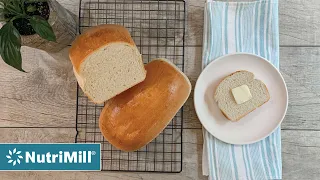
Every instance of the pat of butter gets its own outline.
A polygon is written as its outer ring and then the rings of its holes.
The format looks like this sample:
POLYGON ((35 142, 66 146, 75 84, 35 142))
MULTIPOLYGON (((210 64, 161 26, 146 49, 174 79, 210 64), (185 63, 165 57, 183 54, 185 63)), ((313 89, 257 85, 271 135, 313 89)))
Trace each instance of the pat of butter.
POLYGON ((237 104, 242 104, 242 103, 246 102, 252 98, 252 96, 249 89, 247 85, 243 85, 238 87, 237 87, 233 89, 232 88, 232 93, 237 104))

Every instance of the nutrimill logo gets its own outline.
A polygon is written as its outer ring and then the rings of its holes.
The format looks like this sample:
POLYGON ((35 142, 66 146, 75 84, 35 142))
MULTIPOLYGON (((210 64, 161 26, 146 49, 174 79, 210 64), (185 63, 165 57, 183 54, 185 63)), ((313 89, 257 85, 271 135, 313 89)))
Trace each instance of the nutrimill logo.
POLYGON ((8 155, 6 155, 9 164, 13 164, 11 165, 14 166, 18 163, 19 164, 21 163, 21 159, 23 159, 23 157, 21 155, 21 151, 17 151, 15 147, 12 151, 10 150, 8 151, 8 155))
POLYGON ((25 156, 25 163, 92 163, 92 156, 96 155, 96 152, 94 151, 75 151, 71 152, 67 151, 59 151, 58 153, 54 154, 48 152, 44 154, 40 154, 33 151, 31 152, 26 151, 25 156))
POLYGON ((100 144, 80 144, 75 143, 71 144, 0 144, 0 170, 100 170, 101 164, 101 153, 100 144))
MULTIPOLYGON (((77 152, 59 151, 59 153, 55 154, 51 154, 50 152, 44 153, 46 154, 39 154, 33 151, 31 152, 26 151, 25 154, 25 163, 57 163, 55 162, 62 163, 92 163, 91 158, 92 160, 92 156, 96 155, 96 151, 81 151, 77 152)), ((17 165, 16 164, 16 163, 20 164, 23 157, 21 154, 21 151, 17 151, 16 148, 11 151, 9 149, 9 154, 5 156, 9 159, 7 163, 12 163, 13 166, 17 165)))

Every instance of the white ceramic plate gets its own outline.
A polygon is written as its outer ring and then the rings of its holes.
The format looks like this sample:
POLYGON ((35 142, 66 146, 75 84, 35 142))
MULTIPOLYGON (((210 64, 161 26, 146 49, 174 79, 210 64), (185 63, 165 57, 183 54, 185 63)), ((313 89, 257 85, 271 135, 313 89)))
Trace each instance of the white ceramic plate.
POLYGON ((270 63, 266 60, 258 56, 244 53, 235 53, 219 58, 210 63, 201 74, 196 83, 194 94, 194 100, 196 112, 204 128, 214 136, 222 141, 232 144, 248 144, 256 142, 263 139, 272 133, 281 123, 286 113, 288 102, 288 95, 286 86, 283 78, 277 69, 270 63), (228 75, 239 70, 246 70, 255 74, 255 78, 263 81, 266 85, 270 94, 270 100, 266 103, 249 114, 237 122, 232 122, 223 115, 217 105, 214 99, 214 95, 215 89, 221 80, 228 75))

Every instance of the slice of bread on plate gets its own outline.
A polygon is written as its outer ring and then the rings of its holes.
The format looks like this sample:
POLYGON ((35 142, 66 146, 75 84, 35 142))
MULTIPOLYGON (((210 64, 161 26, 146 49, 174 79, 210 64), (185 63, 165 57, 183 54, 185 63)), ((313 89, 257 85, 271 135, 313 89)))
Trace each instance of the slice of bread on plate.
POLYGON ((242 70, 233 73, 223 79, 220 83, 216 89, 214 97, 215 100, 218 104, 218 106, 222 112, 229 120, 233 121, 237 121, 265 103, 270 99, 270 95, 266 86, 263 82, 254 78, 254 74, 248 71, 242 70), (251 93, 252 97, 251 99, 241 104, 237 104, 234 97, 232 93, 232 89, 243 85, 247 85, 251 93))
POLYGON ((102 25, 91 28, 79 36, 77 38, 73 43, 69 52, 69 56, 73 65, 73 70, 79 85, 87 96, 95 103, 102 103, 118 94, 141 82, 145 79, 146 75, 141 55, 136 46, 127 29, 122 26, 109 24, 107 25, 102 25))

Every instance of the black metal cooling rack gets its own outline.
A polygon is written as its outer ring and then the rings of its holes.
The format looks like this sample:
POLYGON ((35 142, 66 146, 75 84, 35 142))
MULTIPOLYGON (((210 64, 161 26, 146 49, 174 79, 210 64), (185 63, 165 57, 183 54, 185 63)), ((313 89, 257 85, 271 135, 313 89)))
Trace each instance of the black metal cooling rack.
MULTIPOLYGON (((87 28, 101 24, 120 24, 125 26, 130 32, 143 57, 144 62, 146 63, 155 58, 164 57, 171 61, 184 71, 184 47, 185 25, 185 2, 181 0, 80 0, 79 18, 80 34, 87 28)), ((78 86, 77 95, 77 109, 76 124, 77 134, 75 140, 78 143, 101 143, 102 155, 102 170, 119 171, 150 172, 182 172, 182 144, 183 110, 181 109, 170 123, 156 139, 144 147, 134 152, 124 152, 117 149, 107 142, 103 137, 99 129, 99 116, 104 104, 96 105, 89 100, 78 86)))

